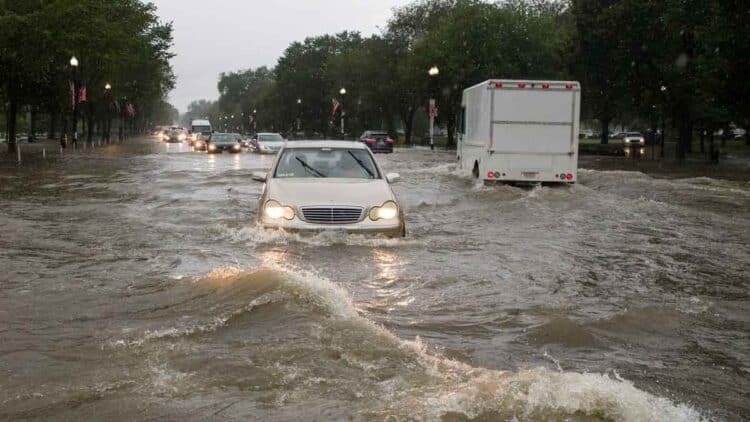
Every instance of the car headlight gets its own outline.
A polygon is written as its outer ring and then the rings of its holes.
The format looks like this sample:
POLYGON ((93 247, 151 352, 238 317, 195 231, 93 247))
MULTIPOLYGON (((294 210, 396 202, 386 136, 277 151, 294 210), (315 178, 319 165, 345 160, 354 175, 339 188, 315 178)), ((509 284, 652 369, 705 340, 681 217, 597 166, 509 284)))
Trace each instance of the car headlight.
POLYGON ((233 149, 236 150, 240 150, 241 147, 240 144, 237 144, 233 146, 233 149))
POLYGON ((264 206, 264 214, 269 218, 273 219, 277 219, 284 218, 288 220, 292 220, 295 215, 293 208, 287 206, 283 206, 278 202, 274 200, 268 200, 264 206))
POLYGON ((212 144, 208 146, 209 150, 216 150, 216 146, 212 144))
POLYGON ((387 201, 381 206, 377 207, 373 207, 370 211, 369 216, 371 220, 376 221, 381 219, 388 220, 395 219, 398 215, 398 206, 395 202, 391 201, 387 201))
POLYGON ((180 134, 178 137, 179 140, 184 140, 186 139, 186 135, 184 134, 180 134))

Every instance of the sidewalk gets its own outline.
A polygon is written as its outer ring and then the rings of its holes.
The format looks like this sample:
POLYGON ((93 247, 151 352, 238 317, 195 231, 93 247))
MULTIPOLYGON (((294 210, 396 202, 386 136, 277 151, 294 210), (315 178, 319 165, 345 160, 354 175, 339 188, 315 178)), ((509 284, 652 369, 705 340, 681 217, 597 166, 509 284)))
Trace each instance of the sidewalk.
MULTIPOLYGON (((107 145, 95 140, 92 146, 91 142, 87 144, 80 140, 76 149, 69 143, 65 149, 61 149, 61 147, 59 139, 41 139, 34 143, 20 142, 17 144, 17 148, 20 152, 20 159, 21 163, 30 162, 36 162, 46 160, 54 160, 64 156, 84 151, 90 151, 107 145)), ((0 146, 0 165, 5 167, 19 163, 19 153, 8 153, 8 144, 3 142, 0 146)), ((114 138, 112 144, 119 143, 114 138)))

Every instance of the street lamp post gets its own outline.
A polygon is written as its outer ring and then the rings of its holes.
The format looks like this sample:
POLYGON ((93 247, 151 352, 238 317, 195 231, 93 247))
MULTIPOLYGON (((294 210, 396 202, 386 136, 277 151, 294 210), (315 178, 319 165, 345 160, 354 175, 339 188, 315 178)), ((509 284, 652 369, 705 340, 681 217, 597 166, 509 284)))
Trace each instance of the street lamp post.
POLYGON ((434 140, 434 124, 435 118, 437 114, 437 109, 435 95, 435 84, 437 77, 439 74, 439 70, 437 66, 433 66, 428 70, 429 79, 430 83, 429 84, 430 95, 431 97, 429 101, 429 119, 430 141, 430 149, 433 150, 435 149, 434 140))
POLYGON ((257 134, 257 109, 253 109, 253 130, 254 134, 257 134))
POLYGON ((345 109, 344 104, 345 100, 345 96, 347 92, 345 88, 342 87, 339 92, 341 96, 341 133, 343 139, 345 132, 345 109))
POLYGON ((79 63, 78 59, 74 56, 70 58, 71 80, 71 84, 73 88, 73 100, 71 141, 73 145, 77 147, 78 133, 77 129, 78 117, 79 93, 78 69, 79 63))
POLYGON ((112 87, 110 83, 106 83, 105 87, 104 98, 104 108, 105 118, 103 132, 103 136, 106 143, 109 144, 110 140, 111 119, 110 116, 111 91, 112 87))
POLYGON ((301 109, 302 99, 298 97, 297 102, 297 117, 296 121, 297 125, 297 132, 300 132, 301 128, 301 109))

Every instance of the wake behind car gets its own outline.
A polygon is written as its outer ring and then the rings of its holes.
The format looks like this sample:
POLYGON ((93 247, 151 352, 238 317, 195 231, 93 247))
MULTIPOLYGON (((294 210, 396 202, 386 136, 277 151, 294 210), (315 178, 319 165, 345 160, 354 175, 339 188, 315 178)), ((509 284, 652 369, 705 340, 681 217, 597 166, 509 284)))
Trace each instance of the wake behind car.
POLYGON ((392 153, 393 151, 394 140, 384 131, 365 131, 358 140, 364 143, 374 152, 381 152, 392 153))
POLYGON ((207 152, 212 153, 220 153, 224 151, 227 151, 231 153, 237 153, 241 152, 242 145, 241 144, 241 140, 237 134, 227 133, 214 133, 210 136, 207 148, 207 152))
POLYGON ((360 142, 334 141, 296 141, 283 146, 270 172, 266 174, 255 174, 253 179, 266 182, 259 203, 258 221, 262 227, 296 231, 384 234, 390 237, 405 236, 404 214, 389 184, 399 179, 398 173, 384 175, 368 148, 360 142))

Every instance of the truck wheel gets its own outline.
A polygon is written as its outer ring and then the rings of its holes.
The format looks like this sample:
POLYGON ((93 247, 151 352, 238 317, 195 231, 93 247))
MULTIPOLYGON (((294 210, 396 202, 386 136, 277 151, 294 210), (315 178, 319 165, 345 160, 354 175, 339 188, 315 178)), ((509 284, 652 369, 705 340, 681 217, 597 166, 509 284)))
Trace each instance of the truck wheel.
POLYGON ((478 162, 475 162, 472 172, 473 177, 476 179, 480 178, 479 177, 479 169, 478 162))

